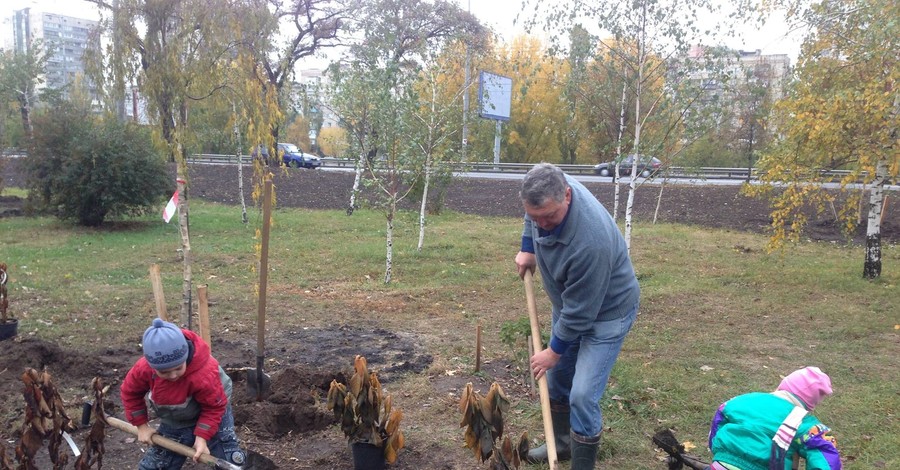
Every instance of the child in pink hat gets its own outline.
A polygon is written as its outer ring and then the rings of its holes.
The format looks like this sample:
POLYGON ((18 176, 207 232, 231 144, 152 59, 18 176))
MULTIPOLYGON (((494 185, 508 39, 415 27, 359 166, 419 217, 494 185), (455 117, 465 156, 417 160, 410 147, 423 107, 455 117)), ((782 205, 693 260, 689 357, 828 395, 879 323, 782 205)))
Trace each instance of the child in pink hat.
POLYGON ((827 396, 832 394, 831 379, 817 367, 806 367, 795 371, 784 378, 776 390, 789 392, 802 401, 808 411, 812 411, 818 403, 827 396))
POLYGON ((799 468, 799 457, 806 460, 806 470, 841 470, 840 457, 833 438, 829 435, 830 429, 809 413, 827 396, 833 393, 830 377, 816 367, 805 367, 791 373, 784 378, 773 393, 757 392, 740 395, 722 404, 713 418, 709 436, 709 445, 713 455, 712 470, 787 470, 799 468))

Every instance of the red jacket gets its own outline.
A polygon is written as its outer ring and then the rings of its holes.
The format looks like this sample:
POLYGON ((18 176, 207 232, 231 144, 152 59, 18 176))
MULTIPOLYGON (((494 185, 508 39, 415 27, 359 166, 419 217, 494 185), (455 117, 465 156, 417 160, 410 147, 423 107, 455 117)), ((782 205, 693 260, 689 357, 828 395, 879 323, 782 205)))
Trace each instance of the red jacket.
POLYGON ((218 430, 219 424, 228 404, 228 397, 223 386, 218 362, 212 357, 209 346, 194 332, 182 329, 186 339, 192 346, 193 354, 188 363, 185 374, 175 381, 170 381, 160 378, 150 366, 143 355, 127 374, 120 391, 126 418, 132 425, 139 426, 149 421, 146 397, 151 406, 165 424, 178 428, 193 426, 195 435, 210 441, 218 430))

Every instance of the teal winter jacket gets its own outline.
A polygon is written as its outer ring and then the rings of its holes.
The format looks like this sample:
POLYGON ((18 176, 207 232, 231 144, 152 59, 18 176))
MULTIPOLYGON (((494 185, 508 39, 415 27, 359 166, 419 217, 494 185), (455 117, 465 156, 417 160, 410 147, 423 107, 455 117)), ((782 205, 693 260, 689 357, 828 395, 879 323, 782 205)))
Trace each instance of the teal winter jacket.
MULTIPOLYGON (((715 415, 710 429, 709 444, 714 460, 744 470, 768 470, 773 438, 779 427, 794 407, 803 404, 788 392, 762 393, 758 392, 737 396, 721 405, 715 415)), ((826 434, 831 430, 808 412, 804 417, 787 451, 785 469, 790 470, 793 457, 798 454, 806 460, 806 470, 840 470, 841 466, 839 455, 832 438, 826 434)))

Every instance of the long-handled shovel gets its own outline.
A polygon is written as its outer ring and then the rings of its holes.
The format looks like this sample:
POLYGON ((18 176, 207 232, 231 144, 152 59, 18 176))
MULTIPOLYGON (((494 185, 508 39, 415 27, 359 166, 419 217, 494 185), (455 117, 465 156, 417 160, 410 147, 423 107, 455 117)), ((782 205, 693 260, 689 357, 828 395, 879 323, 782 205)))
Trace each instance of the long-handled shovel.
POLYGON ((257 346, 256 369, 247 369, 247 375, 248 393, 258 401, 262 401, 269 394, 271 383, 270 377, 263 370, 265 343, 265 321, 268 262, 268 249, 270 228, 272 183, 271 175, 267 175, 264 183, 263 220, 260 261, 257 330, 257 346))
MULTIPOLYGON (((192 448, 165 437, 158 434, 154 434, 150 437, 153 444, 164 448, 190 458, 194 456, 195 450, 192 448)), ((242 470, 242 467, 237 466, 223 459, 215 457, 209 454, 203 454, 199 460, 202 463, 218 469, 229 470, 242 470)), ((138 437, 138 429, 131 424, 113 417, 106 416, 106 420, 109 425, 120 430, 138 437)))
MULTIPOLYGON (((550 470, 556 470, 558 466, 557 452, 555 443, 555 439, 550 411, 550 404, 549 393, 546 374, 539 379, 539 391, 546 444, 549 466, 550 470)), ((535 353, 542 351, 541 337, 533 288, 533 277, 530 270, 526 269, 524 280, 527 303, 531 329, 531 335, 533 346, 535 353)))

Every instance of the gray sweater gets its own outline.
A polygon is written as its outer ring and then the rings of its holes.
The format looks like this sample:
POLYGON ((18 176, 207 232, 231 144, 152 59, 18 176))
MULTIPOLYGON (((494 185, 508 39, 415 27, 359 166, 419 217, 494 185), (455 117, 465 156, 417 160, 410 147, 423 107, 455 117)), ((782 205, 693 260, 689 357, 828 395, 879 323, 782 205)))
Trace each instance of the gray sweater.
POLYGON ((594 322, 611 320, 625 316, 638 303, 640 290, 628 253, 624 239, 609 213, 581 183, 566 175, 572 194, 569 210, 558 234, 541 235, 538 228, 526 214, 524 224, 523 237, 532 239, 544 287, 552 304, 553 327, 550 347, 557 353, 563 353, 568 345, 577 342, 583 333, 591 329, 594 322))

